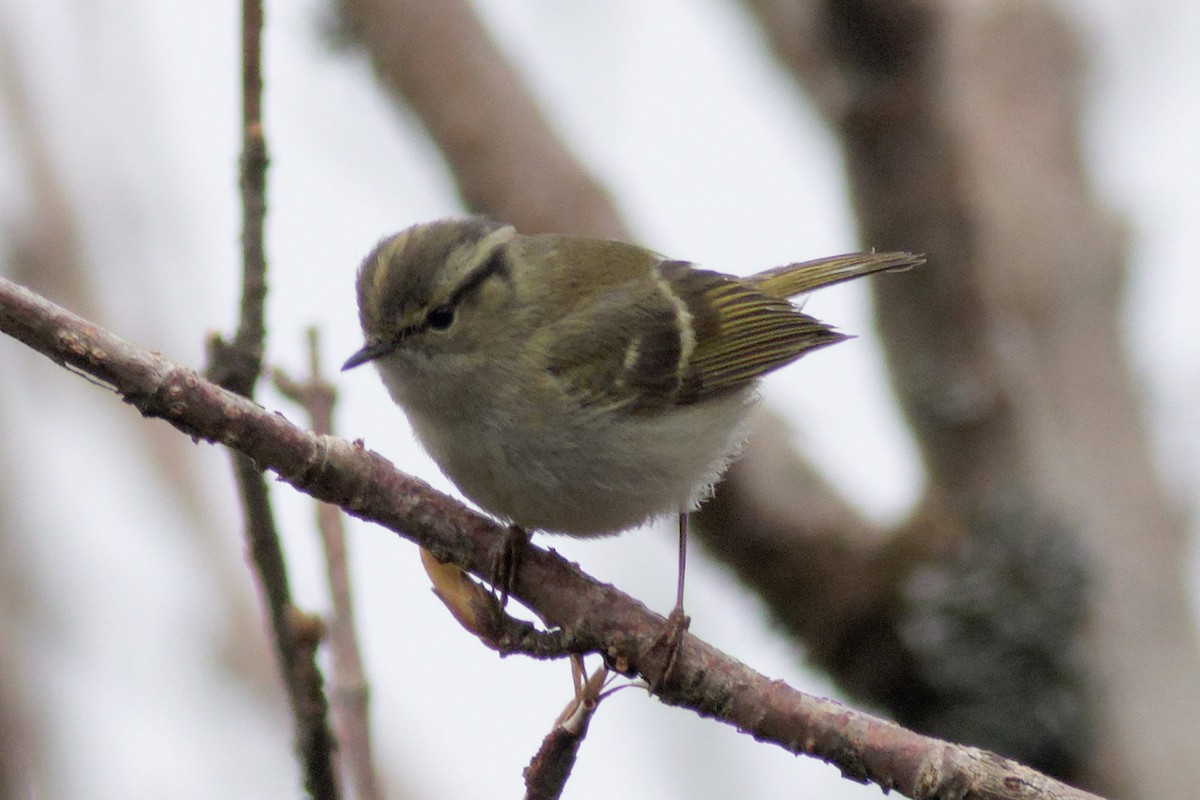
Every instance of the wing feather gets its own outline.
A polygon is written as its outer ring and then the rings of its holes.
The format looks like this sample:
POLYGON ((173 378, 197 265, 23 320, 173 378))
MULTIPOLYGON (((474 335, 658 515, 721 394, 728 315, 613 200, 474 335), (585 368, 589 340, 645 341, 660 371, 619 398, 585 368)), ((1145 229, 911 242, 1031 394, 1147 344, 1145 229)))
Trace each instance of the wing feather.
POLYGON ((648 280, 644 285, 620 285, 611 288, 589 306, 579 308, 556 323, 556 334, 547 351, 546 369, 565 391, 573 395, 584 406, 636 412, 658 409, 674 404, 680 385, 679 367, 682 349, 682 340, 677 308, 648 280))
POLYGON ((697 269, 684 262, 664 262, 659 269, 691 313, 696 342, 692 357, 683 365, 681 386, 677 403, 697 402, 719 394, 743 388, 759 377, 794 360, 810 350, 848 338, 799 310, 785 298, 766 294, 754 285, 720 273, 697 269))
POLYGON ((546 369, 583 406, 650 414, 677 405, 695 403, 739 389, 811 351, 850 338, 799 310, 787 297, 875 272, 910 268, 923 260, 906 253, 858 253, 787 265, 742 279, 695 267, 687 261, 660 261, 656 266, 658 281, 625 280, 612 286, 592 303, 581 306, 555 321, 555 338, 547 344, 546 369))

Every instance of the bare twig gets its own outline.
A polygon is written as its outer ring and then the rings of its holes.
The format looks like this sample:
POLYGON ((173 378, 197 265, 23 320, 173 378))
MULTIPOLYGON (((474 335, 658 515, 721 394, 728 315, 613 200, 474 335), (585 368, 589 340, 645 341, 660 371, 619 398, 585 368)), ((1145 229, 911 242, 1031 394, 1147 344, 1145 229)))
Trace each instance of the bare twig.
MULTIPOLYGON (((782 682, 770 680, 690 634, 684 635, 669 680, 663 682, 665 662, 658 643, 665 620, 613 587, 594 580, 556 554, 531 546, 522 557, 522 568, 512 587, 512 594, 548 624, 563 630, 582 652, 599 652, 612 664, 636 673, 660 688, 660 700, 731 724, 759 739, 836 763, 846 776, 895 789, 917 800, 951 797, 976 800, 1096 798, 994 754, 922 736, 830 700, 805 695, 782 682)), ((10 282, 0 279, 0 329, 56 361, 108 384, 143 415, 163 418, 187 434, 235 449, 300 490, 380 524, 478 576, 491 575, 494 542, 504 534, 502 527, 397 470, 385 459, 357 444, 300 430, 280 416, 203 379, 200 375, 137 347, 10 282)))
MULTIPOLYGON (((261 114, 262 83, 261 54, 263 12, 261 0, 244 0, 242 8, 242 149, 240 182, 243 213, 242 250, 243 259, 242 292, 238 327, 232 343, 215 336, 209 342, 209 378, 245 398, 252 397, 261 371, 265 332, 266 263, 263 240, 267 154, 261 114)), ((297 659, 297 642, 290 624, 295 617, 287 573, 265 479, 259 467, 244 455, 234 454, 234 468, 245 516, 245 526, 251 557, 269 613, 283 680, 289 695, 296 728, 296 744, 304 768, 306 788, 313 798, 337 798, 340 794, 333 762, 334 741, 327 724, 325 702, 313 702, 321 690, 319 673, 310 659, 297 659)))
MULTIPOLYGON (((369 691, 358 643, 355 623, 342 513, 338 506, 317 502, 316 507, 318 528, 323 546, 333 614, 328 623, 333 675, 333 716, 339 742, 339 751, 343 754, 355 787, 355 796, 361 800, 375 800, 381 796, 372 753, 369 709, 369 691)), ((274 383, 285 396, 304 407, 309 416, 311 429, 318 434, 333 433, 333 408, 336 401, 336 389, 324 378, 321 367, 318 330, 311 327, 308 331, 309 375, 304 384, 293 381, 277 369, 273 371, 274 383)))
POLYGON ((556 800, 560 797, 573 768, 590 723, 602 699, 612 693, 603 691, 612 674, 606 666, 600 666, 588 677, 582 657, 572 656, 572 672, 576 682, 576 693, 555 722, 554 726, 524 772, 526 787, 526 800, 556 800))
POLYGON ((316 661, 318 648, 324 634, 324 626, 318 616, 304 612, 294 606, 289 608, 288 619, 289 644, 292 649, 290 659, 292 672, 289 686, 300 736, 298 743, 302 764, 305 770, 307 788, 312 798, 335 800, 339 795, 339 785, 333 768, 330 736, 325 722, 329 710, 321 673, 316 661))

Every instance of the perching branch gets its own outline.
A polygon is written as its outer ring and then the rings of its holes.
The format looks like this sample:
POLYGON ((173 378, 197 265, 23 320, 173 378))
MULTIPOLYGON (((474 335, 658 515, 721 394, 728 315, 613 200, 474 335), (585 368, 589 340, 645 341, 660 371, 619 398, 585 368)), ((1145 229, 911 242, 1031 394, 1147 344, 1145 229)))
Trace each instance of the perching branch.
MULTIPOLYGON (((254 403, 82 319, 7 280, 0 280, 0 330, 67 367, 105 383, 145 416, 163 418, 187 435, 229 447, 303 492, 391 530, 479 577, 491 574, 493 544, 503 528, 396 469, 387 460, 359 444, 307 432, 254 403)), ((660 700, 730 724, 762 740, 836 764, 849 777, 899 791, 915 800, 953 797, 974 800, 1097 799, 995 754, 926 737, 827 699, 812 697, 764 676, 688 633, 682 641, 677 661, 659 694, 660 700)), ((665 620, 614 587, 597 582, 554 553, 529 546, 511 592, 547 624, 561 629, 578 652, 598 652, 619 671, 639 674, 654 686, 663 681, 664 653, 656 646, 665 620)))

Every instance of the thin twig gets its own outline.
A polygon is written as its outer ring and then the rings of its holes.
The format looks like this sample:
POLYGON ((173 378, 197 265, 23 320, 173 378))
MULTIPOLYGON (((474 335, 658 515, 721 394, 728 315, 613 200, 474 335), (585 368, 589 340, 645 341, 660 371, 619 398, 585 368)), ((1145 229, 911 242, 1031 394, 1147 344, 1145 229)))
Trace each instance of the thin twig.
POLYGON ((525 800, 558 800, 575 765, 578 753, 600 701, 609 694, 603 691, 612 673, 603 665, 588 677, 581 657, 573 656, 572 671, 576 681, 575 696, 556 720, 554 725, 523 774, 526 785, 525 800))
MULTIPOLYGON (((670 680, 663 682, 664 658, 657 644, 666 620, 627 595, 588 576, 557 554, 529 545, 511 594, 548 624, 565 632, 582 652, 600 652, 619 672, 636 672, 659 689, 660 700, 727 723, 762 740, 834 763, 849 777, 901 792, 914 799, 1009 800, 1095 800, 1097 796, 1071 787, 998 755, 924 736, 830 700, 808 695, 760 674, 689 633, 683 636, 670 680)), ((440 561, 453 563, 482 578, 492 574, 494 542, 503 535, 503 527, 396 469, 390 462, 360 445, 302 430, 278 415, 146 350, 137 347, 5 279, 0 279, 0 329, 54 360, 108 384, 145 416, 163 418, 188 435, 234 448, 300 490, 385 527, 429 550, 440 561)))
MULTIPOLYGON (((319 502, 316 506, 318 528, 323 547, 332 608, 332 613, 328 623, 330 648, 332 653, 333 689, 332 703, 334 723, 338 735, 339 747, 352 778, 356 797, 362 800, 377 800, 381 794, 372 756, 369 707, 369 691, 357 638, 342 512, 336 505, 319 502)), ((278 370, 273 371, 274 383, 284 395, 302 406, 309 415, 311 429, 318 434, 331 434, 333 430, 333 410, 336 400, 336 389, 323 376, 320 359, 319 335, 316 328, 310 328, 307 333, 309 352, 309 377, 302 383, 294 381, 278 370)))
MULTIPOLYGON (((243 267, 239 323, 232 343, 215 336, 210 339, 208 376, 222 387, 250 399, 262 369, 265 329, 266 263, 263 241, 267 156, 261 113, 263 86, 261 56, 263 15, 262 0, 244 0, 242 8, 242 151, 240 163, 240 182, 243 216, 242 245, 243 267)), ((259 466, 243 455, 234 455, 234 468, 245 515, 245 527, 251 558, 270 617, 283 680, 289 694, 296 730, 296 744, 305 774, 305 786, 312 797, 332 800, 340 796, 333 761, 334 742, 326 716, 326 703, 313 701, 321 691, 320 674, 308 658, 297 658, 297 641, 290 622, 295 619, 286 567, 270 502, 268 487, 259 466)))

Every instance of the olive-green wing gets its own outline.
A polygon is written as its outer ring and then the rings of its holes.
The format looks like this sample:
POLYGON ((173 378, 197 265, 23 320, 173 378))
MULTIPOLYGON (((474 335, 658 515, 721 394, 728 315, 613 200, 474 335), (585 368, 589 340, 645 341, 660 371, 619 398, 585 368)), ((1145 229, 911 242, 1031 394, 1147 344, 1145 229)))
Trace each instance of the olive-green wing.
POLYGON ((679 307, 650 280, 624 283, 609 288, 588 304, 579 307, 542 328, 539 335, 548 375, 585 407, 642 412, 668 407, 676 403, 681 383, 680 366, 682 347, 679 307))
POLYGON ((659 266, 661 273, 688 310, 694 335, 684 366, 677 402, 690 403, 742 388, 763 375, 789 363, 807 352, 849 338, 799 310, 785 298, 766 293, 750 282, 719 273, 696 269, 683 262, 665 262, 659 266))
POLYGON ((850 254, 790 265, 741 279, 696 267, 685 261, 662 261, 655 268, 655 280, 622 282, 603 292, 593 301, 554 321, 552 339, 544 343, 547 372, 583 405, 648 413, 674 405, 694 403, 738 389, 810 351, 849 338, 799 310, 786 297, 870 273, 911 266, 920 261, 907 254, 850 254))
POLYGON ((738 389, 769 372, 786 365, 810 351, 850 338, 797 309, 786 298, 876 272, 911 268, 924 260, 907 253, 854 253, 787 265, 739 279, 713 272, 695 269, 682 262, 664 262, 659 268, 692 313, 696 338, 692 356, 687 360, 679 402, 694 402, 718 393, 738 389))
POLYGON ((885 271, 903 271, 924 263, 925 258, 905 252, 883 252, 879 253, 853 253, 791 264, 761 272, 747 277, 742 280, 766 294, 782 298, 791 297, 859 277, 885 271))

